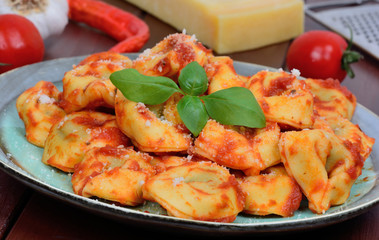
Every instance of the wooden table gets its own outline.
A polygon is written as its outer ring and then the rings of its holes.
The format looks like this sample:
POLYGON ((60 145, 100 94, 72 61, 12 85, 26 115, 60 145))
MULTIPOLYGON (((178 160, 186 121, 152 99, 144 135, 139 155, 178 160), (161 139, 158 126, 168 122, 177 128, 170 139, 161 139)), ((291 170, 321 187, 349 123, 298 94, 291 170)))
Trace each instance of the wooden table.
MULTIPOLYGON (((193 237, 150 229, 149 226, 136 227, 132 225, 117 222, 85 211, 40 193, 22 184, 11 177, 0 171, 0 238, 13 239, 143 239, 166 237, 194 238, 193 237)), ((51 37, 46 40, 46 49, 45 60, 66 57, 83 55, 107 50, 117 42, 107 36, 84 25, 70 22, 61 36, 51 37)), ((309 231, 286 233, 276 237, 287 239, 312 237, 326 239, 379 239, 379 205, 359 216, 340 223, 309 231)), ((357 97, 358 101, 375 113, 379 115, 379 93, 379 62, 363 52, 365 58, 352 66, 356 74, 355 79, 346 78, 343 84, 349 88, 357 97)), ((255 50, 231 54, 232 59, 279 68, 284 66, 284 58, 290 42, 288 41, 255 50)), ((144 20, 150 26, 151 38, 143 48, 150 48, 166 36, 177 31, 177 30, 135 7, 120 0, 107 0, 107 2, 131 12, 144 20)), ((306 17, 305 30, 324 29, 324 27, 306 17)), ((253 237, 260 238, 257 236, 248 236, 253 237)))

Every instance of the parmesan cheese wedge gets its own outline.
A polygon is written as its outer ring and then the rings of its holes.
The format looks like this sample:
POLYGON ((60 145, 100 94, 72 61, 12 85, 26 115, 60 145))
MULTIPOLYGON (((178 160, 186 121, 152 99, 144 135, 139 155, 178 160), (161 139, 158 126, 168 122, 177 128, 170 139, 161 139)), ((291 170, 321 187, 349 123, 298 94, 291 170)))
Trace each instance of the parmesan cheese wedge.
POLYGON ((180 30, 185 29, 190 34, 195 34, 197 39, 220 54, 242 51, 261 47, 291 39, 301 34, 304 30, 304 21, 303 0, 196 0, 125 0, 131 3, 153 15, 165 22, 180 30))

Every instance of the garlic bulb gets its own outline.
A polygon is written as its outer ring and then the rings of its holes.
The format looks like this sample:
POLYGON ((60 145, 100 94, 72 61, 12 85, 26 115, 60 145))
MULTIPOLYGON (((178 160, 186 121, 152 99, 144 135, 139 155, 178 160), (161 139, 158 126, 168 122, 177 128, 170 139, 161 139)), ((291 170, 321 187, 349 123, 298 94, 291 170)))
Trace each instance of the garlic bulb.
POLYGON ((67 0, 0 0, 0 14, 5 14, 9 13, 22 15, 30 20, 36 26, 40 33, 43 39, 46 39, 48 36, 60 34, 64 29, 68 21, 68 4, 67 0))

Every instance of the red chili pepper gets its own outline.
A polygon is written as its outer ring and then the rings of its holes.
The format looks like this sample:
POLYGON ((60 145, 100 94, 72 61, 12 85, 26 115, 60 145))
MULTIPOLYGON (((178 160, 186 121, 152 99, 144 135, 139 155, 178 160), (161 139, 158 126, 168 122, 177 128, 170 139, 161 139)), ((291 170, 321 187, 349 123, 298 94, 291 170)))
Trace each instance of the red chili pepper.
POLYGON ((120 42, 109 50, 120 53, 125 52, 138 52, 148 40, 150 36, 149 28, 146 23, 134 15, 121 9, 115 7, 100 1, 92 0, 68 0, 69 6, 69 18, 74 21, 81 22, 100 30, 106 33, 118 41, 120 42))

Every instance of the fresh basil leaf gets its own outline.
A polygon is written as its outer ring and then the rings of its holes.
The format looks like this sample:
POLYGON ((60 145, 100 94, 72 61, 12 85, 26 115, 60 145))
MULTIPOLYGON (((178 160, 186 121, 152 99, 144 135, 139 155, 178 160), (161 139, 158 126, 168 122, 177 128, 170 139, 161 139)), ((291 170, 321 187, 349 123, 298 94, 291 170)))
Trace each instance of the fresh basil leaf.
POLYGON ((254 128, 260 128, 265 127, 266 122, 265 117, 261 108, 254 96, 248 89, 240 87, 233 87, 226 89, 217 91, 209 95, 203 96, 201 98, 204 102, 207 111, 210 117, 222 124, 227 125, 237 125, 249 127, 254 128))
POLYGON ((199 97, 195 96, 186 95, 178 102, 177 107, 178 112, 182 120, 186 126, 191 132, 196 138, 202 130, 206 124, 209 118, 206 110, 204 105, 200 99, 199 97))
POLYGON ((204 69, 198 62, 194 61, 186 65, 181 71, 178 80, 180 87, 183 91, 189 95, 196 96, 203 94, 207 89, 208 87, 208 79, 206 73, 204 69))
POLYGON ((126 98, 132 101, 137 102, 141 102, 146 104, 153 105, 160 104, 166 101, 173 93, 178 92, 182 92, 174 81, 166 77, 158 77, 146 76, 141 74, 135 69, 122 69, 124 70, 117 71, 111 74, 110 77, 111 82, 121 91, 126 98))

